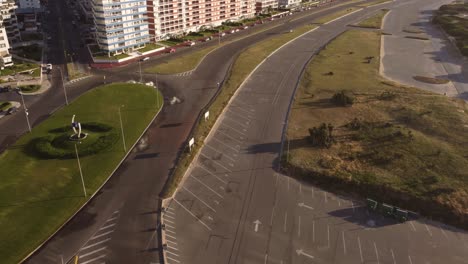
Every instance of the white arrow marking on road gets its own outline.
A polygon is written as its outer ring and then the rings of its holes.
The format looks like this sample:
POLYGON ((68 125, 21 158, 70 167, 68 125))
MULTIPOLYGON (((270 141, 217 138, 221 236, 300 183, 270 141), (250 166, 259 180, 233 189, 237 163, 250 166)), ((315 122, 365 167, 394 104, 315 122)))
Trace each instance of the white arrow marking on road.
POLYGON ((298 206, 300 207, 304 207, 308 209, 313 210, 314 208, 303 203, 299 203, 298 206))
POLYGON ((303 251, 303 249, 298 249, 300 250, 296 250, 296 252, 299 256, 302 255, 309 258, 314 259, 314 256, 308 254, 303 251))
POLYGON ((255 232, 259 231, 258 230, 258 228, 261 223, 258 219, 252 223, 256 224, 255 225, 255 232))

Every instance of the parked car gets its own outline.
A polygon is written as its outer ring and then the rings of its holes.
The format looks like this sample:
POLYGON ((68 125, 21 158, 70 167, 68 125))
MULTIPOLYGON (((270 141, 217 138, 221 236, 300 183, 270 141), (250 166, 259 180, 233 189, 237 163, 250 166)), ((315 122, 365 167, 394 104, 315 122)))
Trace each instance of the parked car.
POLYGON ((11 87, 10 86, 6 86, 4 87, 0 87, 0 92, 3 92, 1 93, 6 92, 10 92, 11 91, 11 87))
POLYGON ((168 51, 168 53, 173 53, 177 50, 174 48, 170 48, 168 51))
POLYGON ((53 67, 52 64, 51 65, 50 63, 46 65, 46 69, 48 70, 52 70, 53 67))
POLYGON ((147 61, 151 58, 147 57, 143 57, 145 58, 140 59, 140 61, 147 61))
POLYGON ((244 26, 243 29, 248 29, 250 27, 248 26, 244 26))
POLYGON ((192 41, 189 41, 189 43, 188 41, 186 45, 189 46, 194 46, 196 43, 192 41))
POLYGON ((209 37, 205 38, 201 41, 207 42, 205 41, 208 41, 212 39, 209 37))
POLYGON ((16 112, 17 112, 17 107, 10 107, 6 112, 7 115, 10 115, 16 112))

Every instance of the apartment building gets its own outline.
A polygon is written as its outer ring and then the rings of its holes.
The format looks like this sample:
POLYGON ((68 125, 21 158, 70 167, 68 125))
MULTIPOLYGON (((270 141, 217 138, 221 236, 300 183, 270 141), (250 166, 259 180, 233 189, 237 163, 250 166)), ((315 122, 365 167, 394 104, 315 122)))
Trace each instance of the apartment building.
POLYGON ((106 51, 109 55, 118 54, 131 51, 138 48, 142 47, 150 41, 148 25, 147 8, 146 0, 92 0, 93 17, 96 28, 96 38, 100 49, 106 51))
POLYGON ((256 0, 255 7, 255 13, 257 14, 261 13, 278 8, 278 0, 256 0))
POLYGON ((0 0, 0 63, 2 67, 4 67, 13 65, 12 57, 9 52, 11 45, 20 41, 21 41, 20 32, 19 33, 18 23, 15 11, 18 8, 14 0, 0 0))
POLYGON ((204 27, 212 27, 217 26, 226 21, 234 21, 254 16, 255 12, 255 0, 147 0, 148 10, 148 15, 149 31, 153 41, 164 39, 192 31, 197 31, 204 27))
POLYGON ((292 7, 297 6, 301 4, 301 0, 279 0, 279 6, 282 7, 292 7))
POLYGON ((23 9, 28 8, 38 9, 42 7, 41 6, 40 0, 19 0, 19 7, 23 9))

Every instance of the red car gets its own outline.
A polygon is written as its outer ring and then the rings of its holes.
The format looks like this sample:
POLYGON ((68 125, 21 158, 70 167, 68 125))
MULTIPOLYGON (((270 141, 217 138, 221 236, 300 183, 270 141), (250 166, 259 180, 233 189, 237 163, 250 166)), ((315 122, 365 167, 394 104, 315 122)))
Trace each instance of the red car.
POLYGON ((170 50, 169 48, 167 52, 169 53, 173 53, 177 50, 174 48, 170 48, 170 50))

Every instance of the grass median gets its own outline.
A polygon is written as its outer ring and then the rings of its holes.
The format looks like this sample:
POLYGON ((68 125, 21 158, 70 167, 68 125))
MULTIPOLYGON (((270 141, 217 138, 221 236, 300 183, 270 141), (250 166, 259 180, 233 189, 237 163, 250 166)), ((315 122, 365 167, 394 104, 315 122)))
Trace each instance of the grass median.
POLYGON ((326 187, 355 193, 415 211, 452 223, 467 226, 468 198, 468 105, 463 101, 396 84, 382 79, 379 74, 380 34, 374 31, 352 30, 344 33, 331 43, 314 58, 308 66, 300 83, 291 112, 287 133, 290 144, 289 151, 282 159, 284 167, 290 174, 326 187), (343 106, 337 103, 342 94, 346 95, 348 106, 343 106))
POLYGON ((468 3, 455 3, 441 6, 439 10, 435 14, 433 22, 441 26, 446 33, 455 38, 456 44, 460 51, 464 56, 468 56, 468 20, 466 16, 468 12, 468 3))
POLYGON ((379 12, 371 17, 364 20, 357 24, 358 27, 369 28, 381 29, 382 25, 382 21, 383 17, 390 11, 387 9, 381 9, 379 12))
POLYGON ((361 9, 356 7, 351 7, 333 13, 326 16, 321 17, 315 20, 314 19, 314 23, 323 24, 327 23, 333 20, 341 17, 356 11, 361 9))
POLYGON ((277 36, 266 39, 248 48, 238 56, 221 91, 209 108, 210 115, 210 119, 207 121, 202 120, 195 128, 193 136, 195 140, 195 146, 190 153, 184 152, 176 166, 174 174, 167 182, 164 188, 162 196, 166 198, 171 196, 174 192, 198 150, 199 150, 217 119, 233 95, 250 73, 268 56, 277 49, 289 41, 315 28, 313 25, 307 25, 296 29, 292 32, 284 33, 277 36))
POLYGON ((0 155, 0 170, 2 175, 0 185, 0 238, 0 258, 3 263, 17 263, 54 232, 86 201, 109 176, 124 156, 118 112, 120 106, 127 148, 135 142, 158 111, 156 100, 162 98, 154 88, 138 84, 112 84, 94 89, 84 94, 67 106, 56 112, 45 121, 33 128, 32 132, 23 136, 12 146, 0 155), (68 136, 73 133, 70 124, 72 115, 76 115, 75 121, 82 122, 84 129, 91 131, 82 144, 78 144, 78 152, 83 154, 80 160, 88 197, 84 198, 73 142, 68 141, 68 136), (40 146, 36 142, 53 139, 48 147, 43 149, 51 153, 53 149, 58 158, 51 158, 37 150, 40 146), (99 138, 99 130, 110 128, 111 137, 99 138), (95 154, 97 145, 104 146, 95 154), (85 155, 84 150, 90 150, 85 155))
POLYGON ((388 2, 392 2, 394 0, 378 0, 376 1, 371 1, 366 3, 360 4, 359 3, 359 7, 368 7, 381 4, 388 2))

